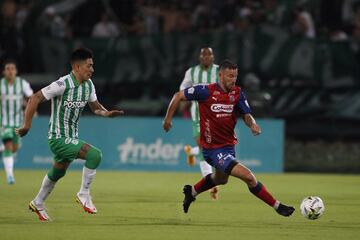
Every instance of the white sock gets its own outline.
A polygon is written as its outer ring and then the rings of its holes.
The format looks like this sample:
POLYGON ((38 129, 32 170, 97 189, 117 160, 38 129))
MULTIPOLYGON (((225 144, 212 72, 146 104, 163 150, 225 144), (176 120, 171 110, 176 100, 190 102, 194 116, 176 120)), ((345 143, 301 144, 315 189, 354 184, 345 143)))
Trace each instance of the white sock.
POLYGON ((90 169, 84 166, 83 168, 82 181, 80 189, 79 194, 90 194, 90 186, 96 174, 96 169, 90 169))
POLYGON ((280 204, 280 202, 276 200, 275 204, 273 206, 274 209, 277 210, 280 204))
POLYGON ((34 200, 33 200, 36 205, 42 205, 52 191, 56 183, 48 178, 47 174, 46 174, 43 180, 42 184, 38 193, 34 200))
POLYGON ((195 189, 193 185, 192 188, 192 196, 195 197, 198 195, 198 194, 195 189))
POLYGON ((3 157, 3 161, 4 167, 7 177, 12 176, 12 178, 14 174, 13 173, 14 157, 12 156, 6 156, 8 157, 3 157))
POLYGON ((212 173, 213 171, 212 166, 210 165, 205 161, 200 161, 199 164, 201 172, 203 177, 207 176, 207 175, 212 173))
POLYGON ((200 150, 198 146, 194 147, 192 147, 190 153, 192 155, 199 155, 200 150))

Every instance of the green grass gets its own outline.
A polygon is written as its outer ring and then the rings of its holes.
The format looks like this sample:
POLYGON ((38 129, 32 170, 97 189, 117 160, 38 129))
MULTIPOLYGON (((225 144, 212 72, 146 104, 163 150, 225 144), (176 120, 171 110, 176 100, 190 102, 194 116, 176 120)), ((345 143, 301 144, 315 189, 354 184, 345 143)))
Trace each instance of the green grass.
POLYGON ((55 221, 47 223, 40 222, 35 214, 27 210, 28 203, 36 194, 46 171, 24 171, 16 170, 16 185, 9 186, 5 182, 4 172, 0 171, 0 240, 21 239, 88 239, 162 239, 166 240, 175 239, 277 239, 356 239, 360 234, 360 176, 348 175, 286 174, 258 174, 257 176, 278 199, 296 207, 296 212, 289 218, 280 217, 272 209, 250 194, 245 185, 233 177, 226 186, 222 186, 219 200, 211 201, 208 193, 203 193, 191 207, 187 215, 182 212, 181 202, 183 197, 181 192, 182 186, 186 183, 193 183, 199 179, 199 174, 187 173, 162 173, 98 171, 92 190, 93 199, 99 211, 97 215, 87 215, 75 201, 75 195, 79 188, 81 177, 81 171, 70 171, 58 184, 47 202, 48 213, 55 221), (326 207, 325 213, 320 219, 313 221, 303 218, 298 208, 301 201, 306 195, 318 195, 323 199, 326 207))

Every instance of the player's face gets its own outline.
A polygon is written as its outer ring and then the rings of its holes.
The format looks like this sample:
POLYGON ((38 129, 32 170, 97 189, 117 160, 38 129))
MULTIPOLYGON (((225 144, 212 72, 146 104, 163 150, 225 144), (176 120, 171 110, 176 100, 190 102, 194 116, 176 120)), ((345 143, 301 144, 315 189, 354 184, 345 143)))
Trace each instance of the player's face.
POLYGON ((86 80, 90 79, 94 71, 93 64, 93 59, 89 58, 85 60, 80 62, 79 63, 77 67, 78 69, 78 73, 80 77, 82 80, 86 80))
POLYGON ((235 86, 237 78, 238 73, 238 69, 231 69, 227 68, 223 70, 220 70, 219 74, 219 78, 220 82, 224 89, 224 90, 228 92, 235 86))
POLYGON ((12 63, 9 63, 5 65, 4 70, 4 77, 7 79, 15 79, 15 78, 17 74, 17 70, 16 65, 12 63))
POLYGON ((200 52, 199 60, 201 65, 206 68, 213 64, 214 60, 214 56, 213 52, 211 48, 202 48, 200 52))

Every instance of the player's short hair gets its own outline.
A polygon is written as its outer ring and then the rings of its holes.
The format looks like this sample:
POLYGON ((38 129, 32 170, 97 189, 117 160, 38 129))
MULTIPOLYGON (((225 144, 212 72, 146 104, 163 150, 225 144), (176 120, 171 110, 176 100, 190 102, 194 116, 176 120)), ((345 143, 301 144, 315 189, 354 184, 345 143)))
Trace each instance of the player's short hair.
POLYGON ((70 61, 72 65, 74 62, 81 61, 91 58, 93 58, 93 53, 90 49, 83 47, 82 47, 74 50, 71 55, 71 57, 70 61))
POLYGON ((213 53, 213 49, 209 46, 204 46, 200 48, 200 52, 204 49, 210 49, 213 53))
POLYGON ((5 69, 5 66, 8 64, 14 64, 17 68, 17 63, 15 59, 7 59, 3 62, 2 67, 2 69, 5 69))
POLYGON ((223 61, 222 61, 219 66, 220 70, 231 69, 236 69, 238 68, 236 64, 227 59, 223 61))

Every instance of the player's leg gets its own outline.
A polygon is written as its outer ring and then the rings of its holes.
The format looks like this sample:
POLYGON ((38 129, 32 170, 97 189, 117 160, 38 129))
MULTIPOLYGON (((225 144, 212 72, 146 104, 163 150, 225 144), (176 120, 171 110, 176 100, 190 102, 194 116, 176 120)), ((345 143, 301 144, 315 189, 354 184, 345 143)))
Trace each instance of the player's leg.
MULTIPOLYGON (((200 149, 200 151, 198 155, 199 162, 199 166, 201 171, 202 176, 204 177, 208 175, 213 173, 213 167, 205 161, 205 160, 202 153, 200 143, 200 136, 199 138, 200 132, 195 138, 195 140, 197 144, 198 149, 200 149)), ((214 186, 214 187, 210 189, 210 197, 214 200, 216 200, 218 198, 218 194, 219 190, 218 186, 214 186)))
POLYGON ((218 185, 226 184, 227 183, 230 171, 227 169, 232 169, 232 166, 237 163, 231 159, 227 158, 223 159, 222 157, 228 154, 228 148, 218 148, 220 149, 206 150, 204 149, 202 152, 205 160, 212 166, 215 168, 215 173, 209 174, 204 177, 198 182, 194 186, 189 185, 185 185, 183 189, 184 196, 183 205, 183 209, 186 214, 189 207, 192 202, 196 200, 195 197, 199 194, 215 187, 218 185))
POLYGON ((45 205, 45 201, 48 197, 54 188, 59 179, 61 179, 66 173, 66 171, 71 162, 75 159, 80 148, 79 141, 70 139, 61 138, 59 139, 49 139, 49 146, 51 150, 54 154, 54 162, 53 166, 45 176, 43 179, 40 189, 36 197, 30 202, 29 207, 34 212, 38 215, 40 220, 45 221, 50 220, 50 219, 46 212, 45 205))
POLYGON ((86 212, 93 214, 97 213, 97 209, 93 203, 90 194, 90 187, 95 177, 96 173, 96 169, 99 165, 101 161, 102 157, 102 152, 95 147, 85 142, 81 147, 77 157, 86 160, 85 164, 83 168, 82 181, 80 189, 77 195, 77 200, 83 207, 86 212))
POLYGON ((186 155, 186 158, 188 165, 193 166, 195 166, 197 158, 201 152, 197 139, 199 139, 200 131, 200 126, 199 121, 195 119, 195 118, 192 113, 192 134, 194 139, 197 144, 195 147, 193 147, 189 145, 185 145, 184 147, 184 151, 186 155))
POLYGON ((70 161, 60 160, 55 157, 56 161, 58 161, 53 164, 53 166, 45 176, 43 179, 40 189, 38 193, 34 199, 30 202, 29 207, 32 211, 36 213, 41 221, 47 221, 51 220, 46 211, 45 204, 45 202, 48 197, 51 193, 55 186, 58 180, 64 176, 69 165, 70 165, 70 161))
POLYGON ((231 171, 231 175, 242 180, 243 181, 247 184, 250 192, 273 208, 281 215, 286 216, 290 216, 293 212, 295 210, 293 207, 284 205, 274 198, 271 193, 267 191, 266 187, 260 182, 256 179, 255 175, 246 167, 240 163, 238 163, 233 167, 231 171))
POLYGON ((3 162, 8 184, 13 184, 15 183, 14 172, 13 170, 14 166, 14 159, 13 148, 14 148, 13 144, 13 140, 15 136, 13 130, 12 132, 12 128, 5 128, 2 134, 2 140, 4 145, 3 158, 3 162))

